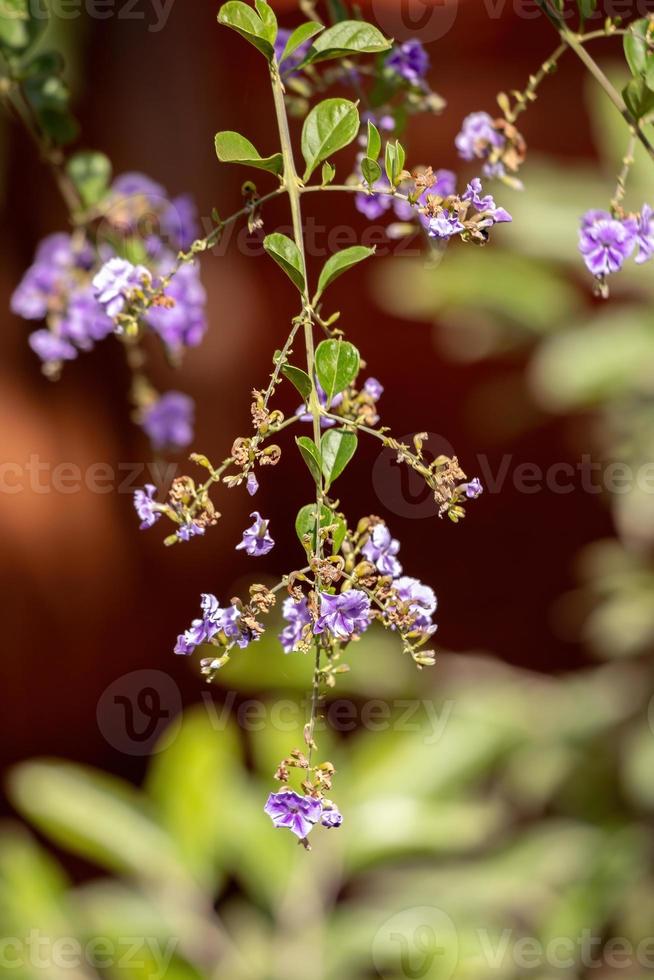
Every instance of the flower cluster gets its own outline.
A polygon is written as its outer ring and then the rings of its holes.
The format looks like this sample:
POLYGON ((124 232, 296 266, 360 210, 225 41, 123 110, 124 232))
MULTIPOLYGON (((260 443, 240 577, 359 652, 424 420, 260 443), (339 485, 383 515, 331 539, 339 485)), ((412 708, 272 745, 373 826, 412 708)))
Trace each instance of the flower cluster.
POLYGON ((588 211, 582 218, 579 236, 579 249, 587 268, 596 279, 600 293, 604 291, 606 278, 620 270, 628 259, 635 253, 635 262, 640 265, 650 260, 654 254, 654 211, 650 205, 644 204, 640 213, 627 215, 598 210, 588 211))
MULTIPOLYGON (((506 179, 508 175, 516 174, 525 160, 526 146, 524 139, 513 123, 504 118, 493 119, 488 113, 481 111, 470 114, 464 119, 461 130, 454 141, 460 157, 467 161, 483 161, 483 173, 486 177, 506 179)), ((516 182, 511 180, 512 185, 516 186, 516 182)))
POLYGON ((285 789, 270 795, 264 809, 271 819, 275 827, 288 829, 305 843, 309 834, 318 823, 327 828, 336 828, 342 824, 342 816, 336 806, 330 801, 305 795, 301 795, 289 789, 285 789))
MULTIPOLYGON (((206 295, 194 261, 177 266, 177 254, 191 246, 199 231, 193 203, 186 195, 170 200, 162 187, 142 174, 128 173, 115 179, 86 225, 72 234, 58 233, 47 237, 38 248, 33 262, 12 296, 11 310, 24 319, 46 323, 29 336, 30 346, 43 362, 43 370, 49 378, 58 378, 64 361, 70 361, 113 333, 131 344, 148 328, 161 339, 170 355, 179 356, 184 348, 199 345, 206 330, 206 295)), ((187 446, 192 438, 192 405, 172 391, 158 400, 151 391, 136 404, 137 416, 156 448, 187 446)))

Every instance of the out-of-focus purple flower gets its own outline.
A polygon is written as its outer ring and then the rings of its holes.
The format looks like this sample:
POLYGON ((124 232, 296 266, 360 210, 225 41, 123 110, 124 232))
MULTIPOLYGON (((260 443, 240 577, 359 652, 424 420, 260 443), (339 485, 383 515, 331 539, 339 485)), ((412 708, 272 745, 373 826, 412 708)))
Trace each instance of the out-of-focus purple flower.
POLYGON ((607 212, 594 210, 586 213, 582 219, 579 237, 579 250, 589 271, 596 277, 602 277, 617 272, 634 251, 638 237, 638 223, 633 219, 617 220, 607 212))
POLYGON ((489 148, 500 148, 504 146, 506 141, 504 136, 495 129, 492 117, 484 111, 470 114, 464 119, 461 130, 454 141, 460 156, 465 160, 484 159, 489 155, 489 148))
POLYGON ((383 524, 378 524, 373 527, 368 540, 362 549, 363 555, 384 575, 396 578, 402 574, 402 567, 396 556, 400 549, 400 542, 392 538, 389 529, 383 524))
POLYGON ((445 169, 440 169, 435 172, 436 182, 428 193, 442 197, 447 197, 456 194, 456 184, 457 178, 455 172, 445 169))
POLYGON ((105 310, 108 316, 113 319, 123 311, 131 293, 151 282, 151 276, 147 269, 139 265, 135 266, 127 260, 120 258, 113 258, 106 262, 93 279, 93 285, 97 300, 105 310))
POLYGON ((313 828, 320 820, 322 815, 322 802, 307 796, 302 796, 289 789, 284 789, 278 792, 270 794, 264 810, 270 817, 275 827, 289 829, 301 840, 305 840, 313 828))
POLYGON ((465 489, 466 497, 469 499, 476 499, 482 495, 484 491, 483 485, 478 477, 474 477, 470 482, 466 484, 465 489))
POLYGON ((381 398, 384 392, 384 388, 380 382, 375 378, 369 378, 364 382, 363 390, 376 402, 381 398))
POLYGON ((414 578, 404 576, 394 582, 394 589, 400 601, 408 607, 410 613, 416 617, 414 627, 431 634, 436 630, 431 618, 437 609, 437 598, 432 589, 414 578))
POLYGON ((256 476, 254 472, 249 472, 246 485, 248 494, 251 496, 255 496, 259 489, 259 484, 256 476))
POLYGON ((192 196, 188 194, 183 194, 171 200, 161 219, 161 236, 167 246, 175 251, 187 251, 198 237, 200 232, 196 205, 192 196))
POLYGON ((163 395, 143 412, 141 419, 141 425, 148 436, 155 450, 167 449, 176 450, 181 449, 189 445, 193 439, 193 427, 195 406, 192 398, 178 391, 169 391, 163 395))
POLYGON ((479 227, 485 227, 495 223, 512 222, 512 216, 503 208, 497 206, 492 195, 489 194, 483 195, 483 188, 480 178, 474 178, 467 186, 466 190, 462 196, 462 200, 470 202, 476 211, 488 213, 488 217, 486 221, 479 223, 479 227))
POLYGON ((338 595, 331 595, 327 593, 321 593, 321 603, 320 616, 314 628, 314 634, 320 634, 326 631, 332 634, 335 638, 346 640, 354 635, 364 633, 370 624, 370 599, 366 594, 359 590, 354 589, 338 595))
POLYGON ((254 512, 250 515, 254 520, 253 525, 243 533, 242 541, 236 546, 236 550, 245 550, 248 555, 254 557, 259 557, 267 555, 274 547, 275 543, 268 531, 269 521, 262 518, 258 512, 254 512))
POLYGON ((428 72, 430 67, 430 57, 420 41, 416 40, 410 40, 394 46, 385 61, 386 68, 413 84, 420 82, 428 72))
POLYGON ((455 235, 459 234, 465 230, 464 226, 459 219, 456 213, 445 209, 442 213, 430 219, 428 227, 428 233, 431 238, 448 239, 455 235))
POLYGON ((153 199, 166 197, 166 192, 163 186, 159 184, 147 176, 139 172, 127 172, 116 177, 111 186, 111 193, 118 197, 124 197, 141 196, 153 199))
POLYGON ((638 233, 637 237, 638 253, 635 260, 637 264, 642 264, 651 259, 654 254, 654 211, 650 205, 644 204, 638 219, 638 233))
POLYGON ((336 805, 327 800, 322 800, 322 810, 321 825, 329 829, 337 828, 342 825, 343 819, 342 815, 336 805))
POLYGON ((71 235, 63 233, 56 233, 45 238, 38 246, 33 263, 26 272, 11 298, 11 311, 26 319, 44 319, 51 309, 61 310, 65 304, 65 297, 75 284, 75 271, 88 269, 92 261, 92 254, 86 245, 75 249, 71 235))
POLYGON ((207 325, 205 308, 206 302, 206 292, 200 280, 199 264, 193 262, 181 266, 164 293, 166 297, 174 301, 174 306, 167 308, 163 306, 153 306, 148 309, 145 319, 172 352, 178 352, 185 347, 194 347, 199 345, 206 331, 207 325))
POLYGON ((183 542, 187 542, 197 536, 203 536, 205 533, 205 527, 194 521, 189 520, 182 524, 177 531, 177 538, 183 542))
POLYGON ((133 501, 136 512, 141 521, 140 529, 142 530, 151 528, 162 516, 161 511, 157 509, 157 504, 153 497, 156 492, 156 488, 153 484, 148 484, 142 489, 138 489, 134 492, 133 501))
POLYGON ((304 59, 310 49, 312 41, 310 39, 302 44, 289 56, 280 62, 287 43, 293 31, 281 27, 278 32, 274 47, 275 51, 275 56, 283 73, 287 74, 295 71, 304 59))
POLYGON ((279 636, 280 642, 285 653, 290 653, 295 651, 302 640, 305 628, 311 621, 306 597, 297 602, 290 596, 283 604, 283 616, 287 624, 279 636))
POLYGON ((32 332, 29 336, 29 343, 31 348, 44 363, 50 363, 74 359, 77 355, 77 349, 68 341, 45 328, 32 332))
MULTIPOLYGON (((387 193, 375 193, 374 190, 370 193, 360 192, 355 194, 355 206, 358 211, 371 221, 377 220, 390 210, 393 204, 393 199, 391 195, 387 193)), ((379 184, 374 186, 380 189, 388 189, 388 184, 379 184)))
POLYGON ((83 350, 90 350, 96 342, 104 339, 116 329, 113 321, 106 313, 95 297, 93 287, 89 284, 70 293, 68 304, 64 312, 57 317, 58 325, 62 335, 74 342, 77 347, 83 350))

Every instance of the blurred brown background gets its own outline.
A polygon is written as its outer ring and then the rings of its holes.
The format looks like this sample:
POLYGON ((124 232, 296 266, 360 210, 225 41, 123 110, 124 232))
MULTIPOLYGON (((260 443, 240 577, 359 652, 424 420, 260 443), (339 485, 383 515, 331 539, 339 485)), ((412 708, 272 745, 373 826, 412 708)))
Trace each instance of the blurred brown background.
MULTIPOLYGON (((3 654, 1 662, 3 764, 43 753, 80 759, 137 780, 143 764, 107 746, 96 725, 96 705, 104 689, 122 673, 150 666, 171 672, 190 702, 198 699, 198 678, 172 653, 175 637, 194 615, 202 590, 227 598, 252 567, 233 551, 252 504, 243 492, 222 490, 216 502, 224 518, 207 538, 166 551, 158 530, 139 534, 129 492, 104 494, 39 492, 29 488, 0 495, 3 654)), ((164 184, 172 194, 192 190, 202 215, 237 210, 244 172, 216 165, 212 135, 219 129, 238 128, 264 149, 275 144, 264 73, 256 52, 216 27, 216 3, 176 0, 164 30, 148 32, 147 21, 82 17, 58 26, 72 56, 83 145, 109 153, 117 173, 138 169, 164 184)), ((552 603, 572 584, 572 558, 582 545, 612 532, 603 498, 576 491, 568 495, 516 493, 508 480, 501 494, 486 493, 459 528, 431 519, 411 520, 388 511, 376 493, 370 474, 379 453, 367 444, 338 487, 349 516, 379 511, 401 540, 404 569, 433 584, 440 598, 440 642, 445 649, 489 651, 513 663, 555 673, 585 663, 584 651, 552 627, 552 603)), ((47 383, 26 343, 28 325, 8 313, 9 298, 41 237, 67 224, 55 187, 22 133, 4 122, 1 137, 4 177, 0 280, 2 367, 0 426, 3 462, 90 465, 101 461, 117 468, 151 460, 144 437, 130 422, 125 396, 129 381, 118 345, 109 340, 67 367, 59 384, 47 383)), ((543 417, 527 436, 519 435, 524 414, 537 412, 525 396, 522 353, 473 366, 453 365, 435 351, 430 325, 404 322, 381 312, 363 273, 360 288, 345 278, 333 290, 345 328, 386 390, 382 403, 382 420, 400 435, 426 429, 452 444, 470 476, 477 472, 476 455, 485 452, 494 473, 507 452, 515 465, 579 460, 579 444, 570 445, 568 423, 543 417), (477 409, 479 391, 492 392, 492 411, 477 409)), ((249 426, 249 389, 265 382, 273 350, 282 344, 294 309, 292 290, 263 257, 252 259, 233 248, 226 256, 203 258, 211 327, 203 346, 189 354, 179 377, 155 358, 159 387, 185 389, 198 400, 196 448, 218 460, 249 426)), ((498 89, 521 86, 554 45, 546 24, 518 16, 510 4, 496 20, 475 0, 458 3, 452 29, 433 48, 432 86, 449 101, 443 117, 412 119, 408 141, 412 161, 457 169, 453 141, 463 115, 475 109, 492 110, 498 89)), ((590 132, 571 93, 581 84, 580 68, 570 59, 549 83, 537 110, 525 116, 523 129, 531 145, 565 159, 592 155, 590 132)), ((281 468, 267 472, 255 505, 269 518, 278 546, 262 567, 272 574, 294 567, 300 556, 292 527, 297 508, 307 502, 307 476, 290 440, 281 468)), ((367 228, 349 200, 335 195, 326 202, 309 201, 317 221, 367 228)), ((264 215, 269 226, 288 222, 282 201, 264 215)), ((285 15, 293 3, 272 3, 286 24, 295 22, 285 15)), ((447 259, 435 275, 447 275, 447 259)))

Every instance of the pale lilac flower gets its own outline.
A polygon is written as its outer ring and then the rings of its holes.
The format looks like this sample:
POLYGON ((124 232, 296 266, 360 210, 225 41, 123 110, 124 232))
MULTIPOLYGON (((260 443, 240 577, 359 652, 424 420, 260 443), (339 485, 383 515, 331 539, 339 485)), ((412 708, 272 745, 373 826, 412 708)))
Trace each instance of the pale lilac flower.
POLYGON ((381 398, 384 392, 384 388, 376 378, 369 378, 364 382, 363 390, 376 402, 381 398))
MULTIPOLYGON (((373 189, 372 193, 360 192, 355 194, 355 208, 370 221, 377 220, 390 210, 393 204, 393 199, 390 194, 382 193, 375 193, 373 189)), ((375 187, 387 187, 388 185, 377 184, 375 187)))
POLYGON ((278 792, 270 794, 264 810, 270 816, 275 827, 289 829, 301 840, 305 840, 313 828, 320 820, 322 815, 322 805, 320 801, 307 796, 302 796, 289 789, 284 789, 278 792))
POLYGON ((156 492, 156 488, 153 484, 148 484, 142 489, 137 489, 134 494, 133 499, 134 506, 138 516, 141 520, 140 530, 151 528, 161 517, 161 511, 157 509, 157 504, 153 497, 156 492))
POLYGON ((398 45, 395 45, 386 59, 385 67, 412 84, 418 84, 428 73, 430 66, 430 57, 420 41, 416 40, 410 40, 398 45))
POLYGON ((155 402, 144 411, 141 417, 141 425, 148 436, 155 450, 167 449, 176 450, 189 446, 193 439, 193 427, 195 406, 192 398, 178 391, 171 391, 164 394, 155 402))
POLYGON ((470 114, 464 119, 461 130, 455 140, 455 145, 462 159, 469 161, 476 159, 486 159, 489 154, 490 148, 500 148, 504 146, 506 141, 504 136, 495 129, 492 117, 484 111, 470 114))
POLYGON ((246 485, 248 494, 251 496, 255 496, 259 489, 259 484, 256 476, 254 472, 249 472, 246 485))
POLYGON ((343 817, 338 808, 335 804, 328 800, 322 800, 322 810, 321 825, 329 829, 337 828, 341 826, 343 821, 343 817))
MULTIPOLYGON (((316 387, 319 403, 322 408, 326 410, 332 411, 341 405, 344 397, 342 393, 336 394, 329 404, 326 393, 316 378, 316 387)), ((295 414, 299 417, 302 422, 313 423, 313 416, 308 410, 306 405, 302 405, 297 409, 295 414)), ((336 423, 329 419, 321 418, 321 428, 328 428, 334 426, 336 423)))
POLYGON ((77 350, 69 341, 44 328, 31 333, 28 338, 30 346, 42 361, 46 363, 55 363, 60 361, 71 360, 77 357, 77 350))
POLYGON ((395 581, 393 587, 400 601, 407 606, 411 614, 415 616, 414 628, 432 634, 437 628, 433 623, 431 618, 437 609, 437 597, 431 588, 423 584, 417 579, 405 576, 395 581))
POLYGON ((479 478, 475 477, 474 479, 465 485, 465 491, 467 499, 476 499, 483 494, 484 490, 483 486, 479 478))
POLYGON ((254 512, 250 515, 254 520, 254 524, 244 532, 241 542, 236 546, 236 550, 245 550, 247 554, 253 557, 258 557, 266 555, 273 549, 275 543, 268 531, 269 521, 262 518, 258 512, 254 512))
POLYGON ((171 200, 161 219, 161 236, 167 246, 176 252, 189 250, 194 241, 199 237, 200 231, 198 220, 197 206, 192 196, 188 194, 183 194, 171 200))
POLYGON ((86 351, 92 349, 95 342, 103 340, 114 331, 115 327, 113 320, 107 315, 95 297, 92 285, 88 285, 77 289, 70 293, 67 308, 57 318, 57 323, 62 335, 68 338, 79 348, 86 351))
POLYGON ((635 260, 637 264, 642 264, 652 258, 654 254, 654 211, 650 205, 644 204, 638 219, 638 231, 637 244, 639 250, 635 260))
POLYGON ((495 223, 508 222, 512 221, 511 215, 503 208, 497 206, 492 195, 488 194, 482 196, 483 192, 482 184, 480 178, 474 178, 467 186, 466 190, 462 196, 462 200, 470 202, 477 211, 489 214, 487 222, 480 222, 478 227, 483 227, 491 225, 495 223))
POLYGON ((378 524, 372 528, 369 539, 362 549, 363 555, 384 575, 396 578, 402 574, 402 567, 396 556, 400 549, 400 542, 392 538, 389 529, 383 524, 378 524))
POLYGON ((291 596, 283 603, 283 616, 287 624, 279 636, 280 642, 285 653, 290 653, 295 651, 302 640, 305 628, 311 621, 306 598, 302 598, 298 603, 291 596))
POLYGON ((221 627, 221 618, 224 611, 220 608, 217 598, 211 594, 203 594, 201 598, 202 618, 193 620, 191 627, 179 636, 174 652, 179 655, 190 655, 198 646, 209 642, 219 631, 221 627))
POLYGON ((455 211, 451 212, 445 208, 442 213, 430 219, 428 227, 428 233, 430 237, 446 240, 466 230, 455 211))
POLYGON ((120 258, 113 258, 106 262, 93 279, 93 285, 98 302, 103 306, 108 316, 113 319, 124 310, 131 294, 136 290, 151 282, 150 272, 142 266, 135 266, 127 260, 120 258))
POLYGON ((353 635, 363 633, 370 624, 370 599, 366 594, 359 590, 354 589, 338 595, 331 595, 327 593, 321 593, 321 603, 320 616, 314 628, 314 633, 319 634, 327 631, 337 638, 344 640, 350 639, 353 635))
MULTIPOLYGON (((151 306, 145 316, 146 322, 160 337, 172 352, 177 353, 184 347, 195 347, 201 343, 207 328, 206 307, 206 292, 200 279, 199 264, 193 262, 181 266, 165 291, 165 296, 174 302, 173 307, 151 306)), ((162 268, 162 274, 166 274, 168 267, 168 262, 162 268)))
POLYGON ((579 237, 579 250, 589 271, 596 277, 603 277, 619 271, 626 260, 631 256, 637 243, 638 225, 634 219, 617 220, 607 212, 594 210, 586 213, 583 217, 579 237))
POLYGON ((189 520, 182 524, 177 531, 177 538, 182 541, 187 542, 197 536, 203 536, 205 533, 205 527, 192 520, 189 520))

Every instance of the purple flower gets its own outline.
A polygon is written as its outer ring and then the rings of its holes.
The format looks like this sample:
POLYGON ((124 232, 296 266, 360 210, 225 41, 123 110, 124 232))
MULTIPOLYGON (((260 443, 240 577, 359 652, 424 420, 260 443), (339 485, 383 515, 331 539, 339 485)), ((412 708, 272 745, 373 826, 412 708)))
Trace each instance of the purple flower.
POLYGON ((104 264, 93 280, 93 285, 98 302, 103 306, 108 316, 113 319, 123 311, 132 292, 151 282, 150 272, 142 266, 135 266, 126 260, 119 258, 112 258, 104 264))
POLYGON ((465 491, 467 499, 476 499, 482 495, 484 491, 483 485, 478 477, 475 477, 474 479, 465 485, 465 491))
POLYGON ((489 154, 489 147, 500 148, 504 146, 506 141, 503 135, 495 129, 492 117, 487 112, 477 112, 469 115, 464 119, 461 131, 455 139, 455 145, 460 155, 464 160, 485 159, 489 154))
POLYGON ((77 355, 77 351, 73 345, 63 338, 44 328, 33 332, 29 336, 29 343, 31 348, 43 362, 49 363, 75 359, 77 355))
POLYGON ((642 264, 650 259, 654 254, 654 211, 648 204, 644 204, 638 219, 638 231, 637 244, 639 250, 635 260, 637 264, 642 264))
POLYGON ((209 642, 219 631, 221 627, 221 621, 224 611, 219 606, 217 598, 211 594, 203 594, 201 600, 202 618, 193 620, 191 627, 179 636, 174 652, 179 655, 191 655, 199 645, 209 642))
POLYGON ((174 252, 187 251, 198 237, 200 232, 195 201, 191 195, 185 194, 171 200, 161 219, 161 237, 174 252))
POLYGON ((488 217, 486 221, 479 222, 477 227, 486 227, 495 223, 508 222, 512 221, 511 215, 504 209, 497 206, 492 195, 488 194, 482 197, 483 191, 482 184, 480 178, 474 178, 467 186, 466 190, 461 199, 470 202, 478 212, 487 213, 488 217))
POLYGON ((171 309, 163 306, 152 306, 147 312, 145 318, 150 327, 158 334, 171 351, 178 352, 185 347, 194 347, 200 344, 206 331, 207 323, 205 310, 206 302, 206 292, 200 280, 200 272, 198 264, 193 262, 181 266, 165 292, 165 296, 175 302, 171 309))
POLYGON ((436 182, 428 193, 442 197, 447 197, 456 194, 456 182, 457 178, 455 173, 446 169, 440 169, 435 172, 436 182))
POLYGON ((387 68, 410 83, 415 84, 422 80, 428 72, 430 67, 430 57, 420 41, 416 40, 410 40, 402 44, 394 46, 386 60, 385 64, 387 68))
POLYGON ((638 223, 632 219, 619 220, 612 217, 608 212, 594 210, 586 213, 583 217, 579 236, 579 250, 589 271, 596 277, 602 277, 618 271, 636 248, 638 232, 638 223))
POLYGON ((432 622, 431 618, 437 608, 437 599, 433 590, 416 579, 405 576, 394 582, 394 589, 401 602, 408 607, 409 612, 415 616, 414 628, 432 634, 437 628, 432 622))
MULTIPOLYGON (((339 407, 342 403, 344 397, 342 393, 336 395, 328 405, 327 395, 316 378, 316 387, 319 403, 322 408, 326 410, 332 410, 339 407)), ((307 405, 302 405, 296 411, 296 415, 299 416, 301 421, 309 423, 313 423, 313 417, 307 409, 307 405)), ((321 418, 321 428, 328 428, 334 426, 336 423, 328 419, 321 418)))
POLYGON ((250 515, 254 520, 254 524, 244 532, 241 542, 236 546, 236 550, 245 550, 247 554, 253 557, 265 556, 273 549, 275 543, 268 531, 269 521, 262 518, 258 512, 254 512, 250 515))
POLYGON ((307 796, 301 796, 289 789, 284 789, 278 792, 270 794, 264 810, 270 816, 275 827, 290 829, 300 840, 304 840, 322 817, 322 805, 320 801, 307 796))
POLYGON ((193 521, 189 520, 182 524, 177 531, 177 538, 182 541, 187 542, 192 538, 196 536, 203 536, 205 533, 205 527, 193 521))
POLYGON ((76 284, 76 273, 80 270, 88 270, 93 260, 92 252, 86 244, 78 248, 74 247, 72 237, 64 232, 47 236, 38 246, 33 263, 26 272, 11 299, 11 311, 26 319, 44 319, 51 310, 60 310, 65 304, 65 297, 76 284))
POLYGON ((342 815, 336 805, 327 800, 322 800, 322 813, 321 822, 322 826, 331 829, 340 827, 342 825, 343 819, 342 815))
POLYGON ((375 221, 384 215, 393 206, 393 199, 390 194, 373 193, 358 192, 355 196, 355 208, 370 221, 375 221))
POLYGON ((151 441, 153 448, 159 450, 166 448, 176 450, 188 446, 193 439, 194 403, 189 396, 177 391, 170 391, 161 396, 158 400, 144 411, 141 418, 141 425, 151 441))
POLYGON ((113 321, 105 312, 95 297, 92 285, 88 285, 78 289, 70 294, 67 307, 58 319, 58 324, 62 334, 73 342, 79 348, 83 350, 90 350, 96 341, 101 341, 114 331, 115 325, 113 321))
POLYGON ((392 538, 390 532, 384 523, 373 526, 369 539, 362 549, 363 555, 384 575, 396 578, 402 574, 402 567, 396 557, 400 548, 400 542, 392 538))
POLYGON ((255 496, 259 489, 259 484, 256 476, 254 472, 249 472, 247 479, 247 491, 250 496, 255 496))
POLYGON ((283 604, 283 616, 287 624, 279 637, 284 652, 288 654, 296 650, 303 638, 306 626, 310 624, 311 620, 306 597, 297 602, 290 596, 283 604))
POLYGON ((137 197, 141 196, 149 199, 166 198, 166 192, 162 185, 159 184, 147 176, 138 172, 129 172, 120 175, 113 181, 111 189, 112 194, 121 198, 137 197))
POLYGON ((327 631, 339 639, 348 640, 354 635, 365 632, 370 624, 370 599, 366 594, 359 590, 354 589, 338 595, 331 595, 327 593, 321 593, 321 603, 320 616, 314 628, 314 633, 319 634, 327 631))
POLYGON ((444 209, 442 213, 430 219, 428 227, 428 233, 430 237, 447 240, 453 236, 459 234, 466 229, 459 219, 457 213, 444 209))
POLYGON ((364 382, 363 390, 376 402, 381 398, 384 392, 384 388, 378 380, 374 378, 369 378, 364 382))
POLYGON ((153 484, 148 484, 142 489, 137 489, 134 494, 133 499, 134 506, 138 516, 141 520, 140 530, 151 528, 161 517, 161 511, 157 509, 158 505, 153 498, 157 488, 153 484))

